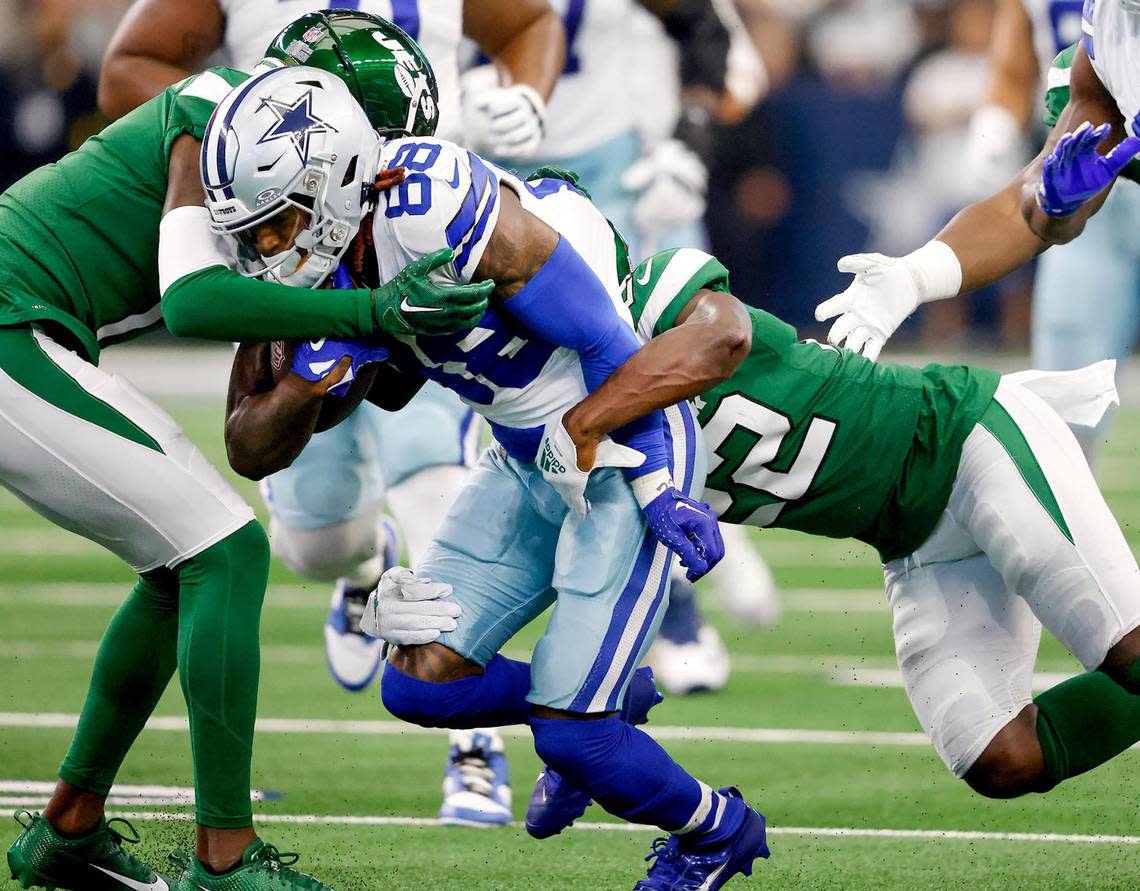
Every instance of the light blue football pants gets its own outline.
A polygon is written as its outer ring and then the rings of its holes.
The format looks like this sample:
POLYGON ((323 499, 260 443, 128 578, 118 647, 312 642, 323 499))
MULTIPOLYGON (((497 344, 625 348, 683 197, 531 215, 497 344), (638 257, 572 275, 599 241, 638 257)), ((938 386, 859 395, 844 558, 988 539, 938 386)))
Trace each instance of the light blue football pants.
POLYGON ((1125 359, 1131 352, 1140 329, 1140 186, 1124 181, 1117 183, 1101 211, 1091 219, 1082 235, 1071 243, 1053 247, 1040 258, 1036 275, 1032 327, 1033 366, 1046 370, 1071 370, 1108 358, 1125 359))
MULTIPOLYGON (((530 703, 582 713, 612 711, 620 707, 629 679, 653 641, 668 601, 669 571, 676 557, 649 535, 645 520, 621 471, 608 468, 593 472, 586 492, 591 508, 585 520, 571 513, 535 465, 508 457, 494 444, 478 462, 420 565, 423 574, 454 586, 453 599, 463 608, 456 631, 443 634, 439 641, 469 659, 485 665, 513 635, 554 603, 549 625, 532 656, 530 703)), ((676 486, 696 498, 702 494, 707 461, 692 409, 686 404, 666 410, 676 486)))

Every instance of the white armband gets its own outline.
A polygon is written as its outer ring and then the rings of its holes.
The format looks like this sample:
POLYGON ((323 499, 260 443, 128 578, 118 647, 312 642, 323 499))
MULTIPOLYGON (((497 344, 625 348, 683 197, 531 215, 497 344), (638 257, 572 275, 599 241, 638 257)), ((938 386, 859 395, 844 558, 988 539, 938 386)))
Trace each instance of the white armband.
POLYGON ((639 506, 643 509, 652 501, 665 490, 674 487, 674 482, 668 469, 662 468, 638 477, 631 481, 631 487, 639 506))
POLYGON ((172 284, 186 275, 217 265, 232 266, 232 256, 224 238, 214 233, 210 227, 210 212, 203 206, 183 206, 170 211, 161 220, 159 230, 158 264, 160 291, 163 295, 172 284))
POLYGON ((932 240, 917 250, 901 258, 900 262, 909 270, 914 279, 919 303, 926 303, 956 296, 962 288, 963 273, 960 261, 952 249, 946 243, 936 240, 932 240))

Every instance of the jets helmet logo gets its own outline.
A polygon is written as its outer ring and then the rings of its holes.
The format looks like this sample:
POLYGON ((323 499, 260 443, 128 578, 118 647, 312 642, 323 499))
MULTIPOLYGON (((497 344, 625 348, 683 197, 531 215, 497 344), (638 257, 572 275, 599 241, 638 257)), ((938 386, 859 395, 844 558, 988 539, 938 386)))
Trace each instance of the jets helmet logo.
POLYGON ((287 102, 268 97, 262 99, 262 107, 269 108, 277 119, 257 143, 261 144, 281 139, 289 139, 296 150, 302 163, 307 163, 308 159, 310 139, 313 135, 338 131, 331 125, 315 116, 312 111, 312 90, 310 89, 292 103, 287 102))

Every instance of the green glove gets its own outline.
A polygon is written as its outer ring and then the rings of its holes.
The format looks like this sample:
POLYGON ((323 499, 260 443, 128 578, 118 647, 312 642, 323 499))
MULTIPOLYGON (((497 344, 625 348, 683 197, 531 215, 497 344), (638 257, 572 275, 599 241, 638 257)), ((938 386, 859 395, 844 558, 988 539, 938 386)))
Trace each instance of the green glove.
POLYGON ((408 265, 393 280, 371 292, 372 316, 374 331, 397 335, 439 335, 472 328, 486 312, 489 298, 495 286, 492 281, 459 285, 438 284, 429 278, 432 271, 452 261, 455 252, 451 249, 441 249, 408 265))

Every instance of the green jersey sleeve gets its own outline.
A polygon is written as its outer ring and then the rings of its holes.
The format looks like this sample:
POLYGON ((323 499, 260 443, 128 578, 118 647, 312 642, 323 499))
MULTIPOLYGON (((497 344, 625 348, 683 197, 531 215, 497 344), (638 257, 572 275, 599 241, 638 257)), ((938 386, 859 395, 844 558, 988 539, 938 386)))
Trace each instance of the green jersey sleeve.
POLYGON ((643 261, 625 280, 622 287, 622 300, 630 310, 635 329, 645 341, 673 327, 679 314, 700 289, 729 292, 729 272, 717 259, 702 251, 690 248, 677 248, 658 253, 643 261))
POLYGON ((172 94, 164 135, 164 151, 167 156, 174 141, 182 134, 187 134, 200 141, 215 107, 233 88, 248 78, 246 73, 223 67, 215 67, 187 78, 170 88, 172 94))
POLYGON ((232 341, 292 340, 323 337, 346 338, 365 336, 373 333, 370 290, 310 290, 244 277, 219 264, 184 276, 168 287, 162 299, 162 312, 168 329, 177 336, 232 341))
MULTIPOLYGON (((1079 42, 1062 51, 1054 60, 1048 72, 1044 102, 1045 106, 1044 123, 1050 128, 1055 127, 1063 111, 1070 99, 1070 90, 1071 70, 1079 46, 1079 42)), ((1140 182, 1140 161, 1134 159, 1125 169, 1121 175, 1136 182, 1140 182)))

